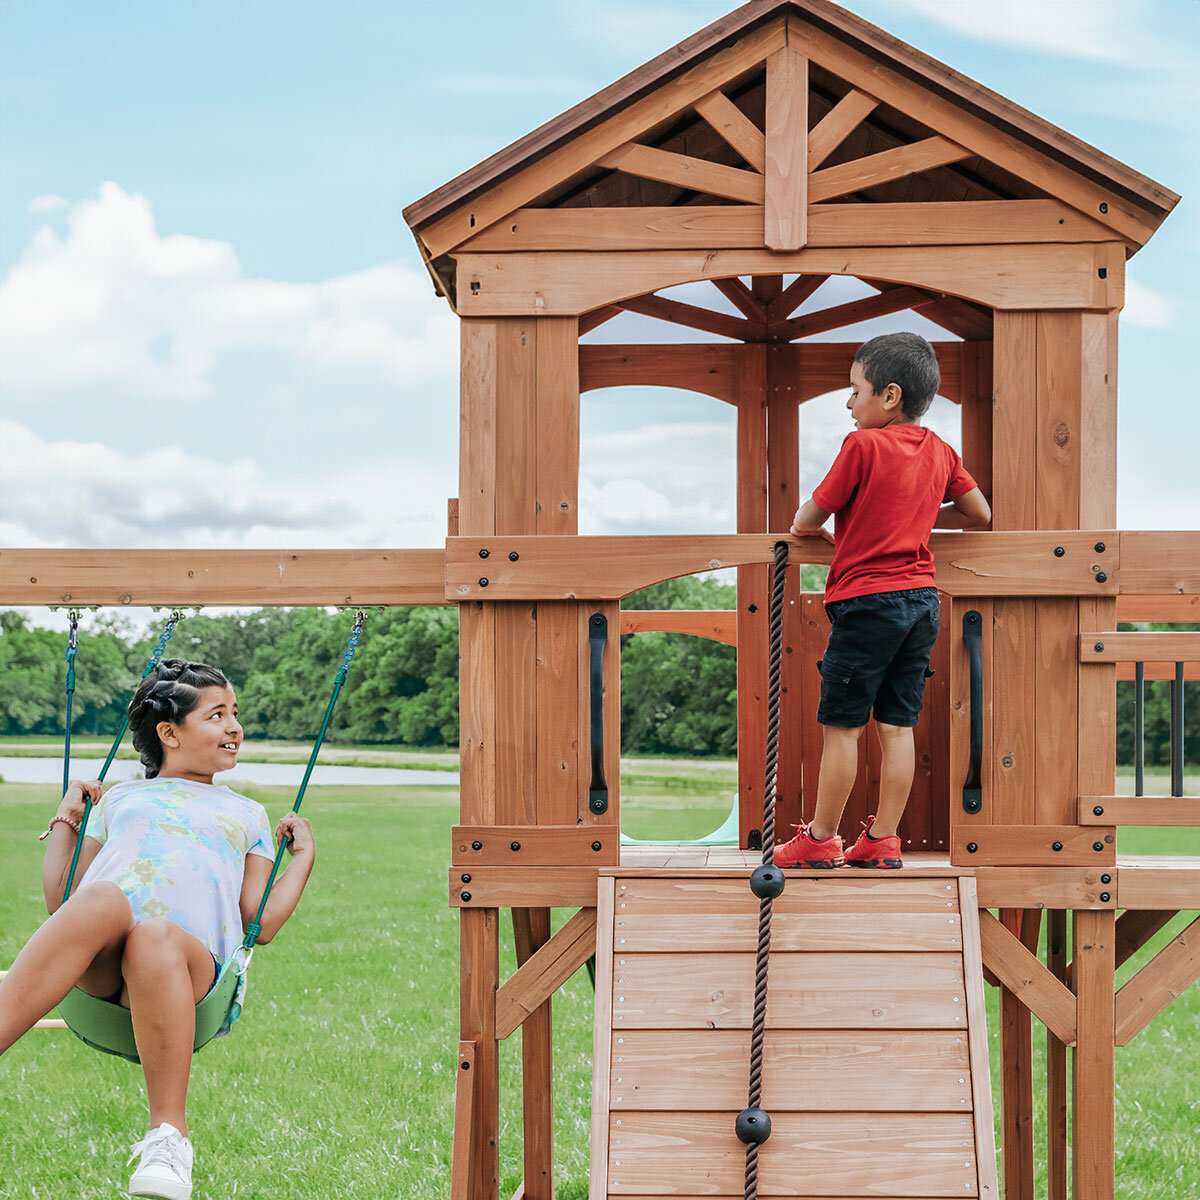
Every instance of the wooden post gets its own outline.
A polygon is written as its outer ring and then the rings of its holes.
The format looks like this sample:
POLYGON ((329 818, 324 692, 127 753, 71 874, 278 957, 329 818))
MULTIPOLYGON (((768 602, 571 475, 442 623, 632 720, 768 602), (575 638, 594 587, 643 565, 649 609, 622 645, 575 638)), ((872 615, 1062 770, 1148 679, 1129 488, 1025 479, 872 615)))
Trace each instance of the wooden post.
POLYGON ((1090 910, 1074 912, 1074 980, 1078 1003, 1078 1040, 1074 1053, 1073 1104, 1073 1157, 1074 1195, 1082 1200, 1115 1200, 1115 1070, 1114 1025, 1115 912, 1090 910))
MULTIPOLYGON (((553 1137, 552 1023, 551 1002, 548 998, 537 1010, 527 1016, 521 1027, 523 1068, 524 1196, 529 1200, 554 1200, 553 1137)), ((550 909, 512 909, 517 964, 521 966, 550 939, 550 909)))
MULTIPOLYGON (((1068 1193, 1067 1118, 1067 1048, 1051 1031, 1047 1029, 1047 1200, 1067 1200, 1068 1193)), ((1062 910, 1050 910, 1047 914, 1047 937, 1046 950, 1047 966, 1058 979, 1066 981, 1068 955, 1067 950, 1067 913, 1062 910)))
POLYGON ((460 1019, 461 1041, 475 1043, 474 1094, 470 1109, 473 1118, 469 1131, 455 1130, 456 1139, 466 1135, 470 1141, 469 1200, 496 1200, 498 1193, 498 1058, 495 1034, 495 999, 499 974, 498 909, 465 909, 460 910, 460 1019))

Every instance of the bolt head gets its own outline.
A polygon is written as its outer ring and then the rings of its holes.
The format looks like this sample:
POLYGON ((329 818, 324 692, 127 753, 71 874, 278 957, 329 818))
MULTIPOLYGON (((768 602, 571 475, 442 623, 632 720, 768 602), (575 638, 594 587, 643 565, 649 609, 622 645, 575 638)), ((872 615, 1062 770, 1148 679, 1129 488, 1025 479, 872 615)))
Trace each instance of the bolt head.
POLYGON ((461 894, 461 898, 463 902, 469 902, 472 897, 471 893, 468 891, 463 891, 461 894))
POLYGON ((1061 852, 1063 848, 1063 843, 1060 841, 1054 841, 1052 844, 1052 850, 1056 852, 1061 852))
POLYGON ((482 841, 477 839, 472 842, 472 850, 478 851, 482 849, 483 845, 482 841))
POLYGON ((1107 574, 1103 571, 1098 571, 1095 576, 1097 582, 1102 583, 1107 582, 1107 574))
POLYGON ((481 548, 478 553, 481 559, 486 559, 490 556, 490 551, 486 548, 481 548))
POLYGON ((470 873, 463 873, 461 876, 461 882, 465 883, 469 883, 472 877, 470 873))
POLYGON ((1103 815, 1104 809, 1102 805, 1096 805, 1093 809, 1093 814, 1097 816, 1103 815))
POLYGON ((1102 892, 1100 895, 1100 901, 1107 904, 1110 900, 1110 893, 1106 892, 1102 892))
POLYGON ((1095 841, 1092 847, 1095 852, 1100 852, 1104 849, 1104 845, 1102 841, 1095 841))
POLYGON ((1107 884, 1111 882, 1111 875, 1107 873, 1101 874, 1101 880, 1102 884, 1107 884))
POLYGON ((521 843, 515 840, 510 843, 510 849, 514 852, 520 851, 521 847, 521 843))
POLYGON ((976 853, 978 849, 978 844, 973 841, 967 844, 967 851, 972 854, 976 853))
POLYGON ((519 560, 519 553, 515 551, 511 551, 508 556, 511 562, 515 562, 519 560))
POLYGON ((1106 549, 1106 545, 1103 541, 1095 543, 1094 547, 1094 551, 1098 553, 1103 553, 1106 549))
POLYGON ((478 584, 481 588, 485 588, 489 585, 489 581, 487 577, 479 577, 478 584))
POLYGON ((1054 553, 1055 557, 1062 558, 1065 554, 1065 550, 1063 546, 1058 546, 1054 548, 1054 553))
POLYGON ((602 844, 599 840, 591 842, 591 847, 594 852, 599 852, 602 848, 602 844))
POLYGON ((1095 642, 1093 647, 1095 652, 1099 653, 1103 652, 1104 648, 1104 643, 1100 642, 1095 642))

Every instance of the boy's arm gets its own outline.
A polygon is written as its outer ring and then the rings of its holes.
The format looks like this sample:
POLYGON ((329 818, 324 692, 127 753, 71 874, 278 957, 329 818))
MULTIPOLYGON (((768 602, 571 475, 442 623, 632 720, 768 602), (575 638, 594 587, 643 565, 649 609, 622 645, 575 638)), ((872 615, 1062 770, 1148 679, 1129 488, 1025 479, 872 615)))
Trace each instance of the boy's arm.
POLYGON ((800 536, 816 534, 832 541, 832 535, 823 527, 831 514, 810 499, 800 507, 794 517, 790 531, 791 535, 800 536))
POLYGON ((988 527, 991 521, 992 513, 989 505, 981 490, 975 487, 941 508, 935 521, 934 528, 943 529, 979 529, 988 527))
MULTIPOLYGON (((277 838, 290 837, 288 849, 292 859, 287 868, 277 876, 261 919, 261 931, 257 939, 258 945, 269 942, 295 910, 313 867, 315 859, 315 843, 309 821, 290 812, 280 821, 276 831, 277 838)), ((240 907, 244 928, 253 920, 270 875, 272 861, 256 854, 247 857, 240 900, 240 907)))

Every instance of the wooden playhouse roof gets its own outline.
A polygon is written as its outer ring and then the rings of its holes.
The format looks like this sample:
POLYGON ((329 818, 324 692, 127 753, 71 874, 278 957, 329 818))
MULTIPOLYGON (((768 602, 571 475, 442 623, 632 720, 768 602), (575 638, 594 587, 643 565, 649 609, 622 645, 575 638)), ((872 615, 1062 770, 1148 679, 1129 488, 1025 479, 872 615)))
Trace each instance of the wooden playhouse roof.
MULTIPOLYGON (((899 80, 899 87, 916 85, 935 98, 944 115, 950 105, 985 123, 1015 151, 1002 178, 1010 194, 1045 195, 1043 176, 1023 177, 1020 157, 1031 149, 1035 161, 1059 170, 1064 167, 1113 201, 1088 206, 1087 216, 1114 229, 1114 237, 1125 241, 1131 254, 1151 235, 1180 198, 1175 193, 1038 116, 827 0, 753 0, 405 208, 404 216, 436 278, 445 284, 451 266, 445 255, 468 237, 449 232, 456 214, 485 195, 502 196, 505 183, 693 69, 781 17, 799 18, 812 37, 834 40, 856 55, 861 68, 879 74, 880 94, 886 94, 885 79, 899 80)), ((493 203, 480 229, 506 215, 493 203)), ((936 106, 924 123, 937 132, 936 106)), ((528 201, 518 200, 508 212, 528 201)), ((549 204, 562 202, 552 194, 549 204)), ((607 203, 602 197, 587 203, 607 203)))

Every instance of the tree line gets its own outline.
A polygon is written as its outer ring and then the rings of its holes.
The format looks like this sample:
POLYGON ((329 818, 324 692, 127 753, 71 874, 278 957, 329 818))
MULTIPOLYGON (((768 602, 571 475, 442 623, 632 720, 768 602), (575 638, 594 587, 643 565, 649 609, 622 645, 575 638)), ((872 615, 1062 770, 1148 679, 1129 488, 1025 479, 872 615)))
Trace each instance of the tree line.
MULTIPOLYGON (((241 614, 187 616, 177 628, 166 654, 210 663, 226 672, 236 689, 247 737, 305 741, 316 735, 352 622, 351 615, 316 609, 267 609, 241 614)), ((371 613, 328 735, 332 742, 454 747, 458 742, 458 628, 455 608, 400 608, 371 613)), ((626 753, 733 757, 736 753, 736 652, 733 647, 681 634, 655 633, 621 637, 622 750, 626 753)), ((0 730, 5 735, 62 735, 66 631, 35 626, 15 611, 0 611, 0 730)), ((80 629, 72 729, 76 735, 114 735, 159 632, 157 628, 139 636, 119 614, 86 615, 80 629)), ((714 579, 690 577, 658 584, 628 597, 623 607, 645 609, 733 609, 736 588, 714 579)), ((1149 766, 1169 763, 1169 684, 1151 681, 1145 685, 1145 761, 1149 766)), ((1134 684, 1118 684, 1117 757, 1122 764, 1134 761, 1134 684)), ((1200 684, 1185 684, 1185 742, 1187 763, 1200 763, 1200 684)), ((804 588, 819 590, 822 580, 805 575, 804 588)))

